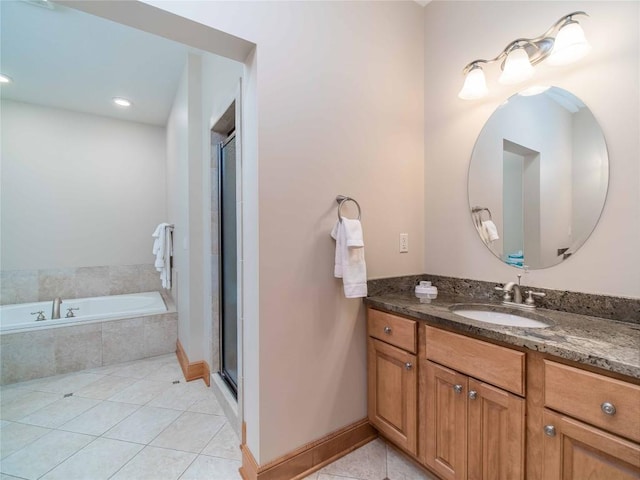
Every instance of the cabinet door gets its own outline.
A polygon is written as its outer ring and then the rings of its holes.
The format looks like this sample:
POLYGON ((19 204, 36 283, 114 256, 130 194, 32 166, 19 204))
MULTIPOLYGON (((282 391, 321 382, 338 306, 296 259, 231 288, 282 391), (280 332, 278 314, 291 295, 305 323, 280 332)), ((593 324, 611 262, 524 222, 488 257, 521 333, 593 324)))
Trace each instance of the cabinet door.
POLYGON ((545 458, 543 478, 547 480, 640 480, 640 449, 639 445, 570 418, 545 409, 544 416, 545 431, 544 438, 544 454, 545 458))
POLYGON ((370 422, 384 434, 387 438, 413 454, 417 453, 417 386, 416 359, 414 355, 375 339, 369 337, 368 344, 368 414, 370 422))
POLYGON ((497 388, 474 379, 470 377, 469 381, 468 404, 468 480, 524 480, 524 444, 525 432, 524 423, 525 401, 519 397, 497 388))
POLYGON ((445 480, 466 480, 467 458, 467 440, 466 436, 467 410, 467 377, 455 371, 429 361, 426 368, 426 420, 428 427, 426 442, 427 464, 439 475, 445 480))

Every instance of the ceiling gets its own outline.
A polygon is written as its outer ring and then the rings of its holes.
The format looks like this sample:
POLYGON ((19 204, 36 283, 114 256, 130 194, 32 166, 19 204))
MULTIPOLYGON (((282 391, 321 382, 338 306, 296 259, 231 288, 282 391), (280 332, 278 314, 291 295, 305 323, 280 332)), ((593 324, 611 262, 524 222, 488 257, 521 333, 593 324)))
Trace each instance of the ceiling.
POLYGON ((182 44, 65 7, 37 0, 28 1, 2 0, 0 4, 1 24, 0 72, 11 77, 13 82, 0 88, 2 98, 162 126, 166 124, 186 59, 187 52, 195 50, 182 44), (133 101, 133 106, 127 109, 115 106, 111 101, 117 95, 133 101))

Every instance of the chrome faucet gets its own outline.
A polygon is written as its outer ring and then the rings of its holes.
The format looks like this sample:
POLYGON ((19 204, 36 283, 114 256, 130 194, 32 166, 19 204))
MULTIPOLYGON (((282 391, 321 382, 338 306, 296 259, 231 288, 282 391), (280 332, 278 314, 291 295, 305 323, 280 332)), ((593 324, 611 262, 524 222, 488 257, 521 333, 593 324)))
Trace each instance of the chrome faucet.
POLYGON ((522 295, 519 283, 513 282, 509 282, 503 286, 503 290, 505 293, 505 301, 507 296, 511 297, 511 293, 513 290, 513 303, 520 304, 522 303, 522 295))
POLYGON ((502 287, 495 287, 495 289, 504 292, 502 304, 519 308, 528 309, 532 309, 536 308, 533 296, 545 297, 545 293, 529 290, 525 292, 528 295, 524 303, 520 283, 521 275, 518 275, 518 282, 508 282, 502 287))
POLYGON ((52 312, 51 319, 60 319, 60 305, 63 303, 61 298, 60 297, 56 297, 53 301, 52 312))

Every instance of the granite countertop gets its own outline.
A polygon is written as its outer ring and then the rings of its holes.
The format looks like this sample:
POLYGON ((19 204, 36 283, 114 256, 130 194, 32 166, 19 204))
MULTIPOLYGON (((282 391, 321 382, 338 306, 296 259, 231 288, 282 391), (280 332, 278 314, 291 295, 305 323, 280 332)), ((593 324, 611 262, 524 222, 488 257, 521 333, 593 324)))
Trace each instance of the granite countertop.
POLYGON ((640 325, 636 324, 565 312, 537 308, 535 314, 545 317, 545 322, 551 325, 546 328, 523 328, 498 325, 472 320, 452 313, 448 308, 455 303, 468 303, 490 305, 501 305, 497 302, 445 295, 440 295, 429 303, 423 303, 412 294, 402 294, 392 293, 364 298, 365 304, 377 309, 410 317, 457 331, 552 355, 640 379, 640 325))

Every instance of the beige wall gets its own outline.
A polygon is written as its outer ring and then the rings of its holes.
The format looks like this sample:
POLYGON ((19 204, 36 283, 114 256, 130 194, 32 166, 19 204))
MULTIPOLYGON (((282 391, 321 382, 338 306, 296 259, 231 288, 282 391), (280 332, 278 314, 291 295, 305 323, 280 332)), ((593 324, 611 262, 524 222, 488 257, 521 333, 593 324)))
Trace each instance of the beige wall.
POLYGON ((601 219, 593 234, 576 254, 558 266, 529 272, 522 282, 541 287, 640 298, 640 161, 639 35, 640 2, 483 2, 449 2, 433 1, 425 9, 425 69, 427 73, 425 85, 425 187, 426 225, 424 270, 431 273, 499 282, 514 280, 517 270, 500 263, 480 241, 470 219, 467 200, 467 170, 474 143, 485 122, 499 104, 519 90, 537 83, 555 85, 570 91, 586 103, 602 127, 609 151, 610 169, 609 192, 601 219), (563 67, 537 66, 535 78, 518 86, 503 86, 497 83, 499 70, 496 64, 485 68, 491 96, 479 101, 463 101, 456 97, 464 79, 460 70, 471 60, 494 56, 514 38, 541 34, 561 16, 577 10, 585 10, 591 17, 579 19, 593 48, 591 54, 575 64, 563 67))
POLYGON ((13 101, 2 100, 1 219, 2 246, 1 255, 2 270, 17 270, 148 264, 153 263, 151 235, 157 224, 165 220, 165 129, 161 127, 13 101))
MULTIPOLYGON (((256 357, 246 363, 245 404, 249 446, 262 464, 326 434, 366 416, 365 327, 361 301, 343 299, 340 282, 332 277, 333 243, 328 234, 336 218, 336 194, 353 195, 362 205, 369 278, 421 272, 423 263, 423 58, 421 8, 412 2, 318 2, 156 2, 159 7, 256 43, 257 139, 257 197, 259 246, 259 318, 245 308, 245 352, 256 357), (398 254, 398 233, 409 232, 411 253, 398 254)), ((246 287, 248 296, 256 292, 246 287)))

